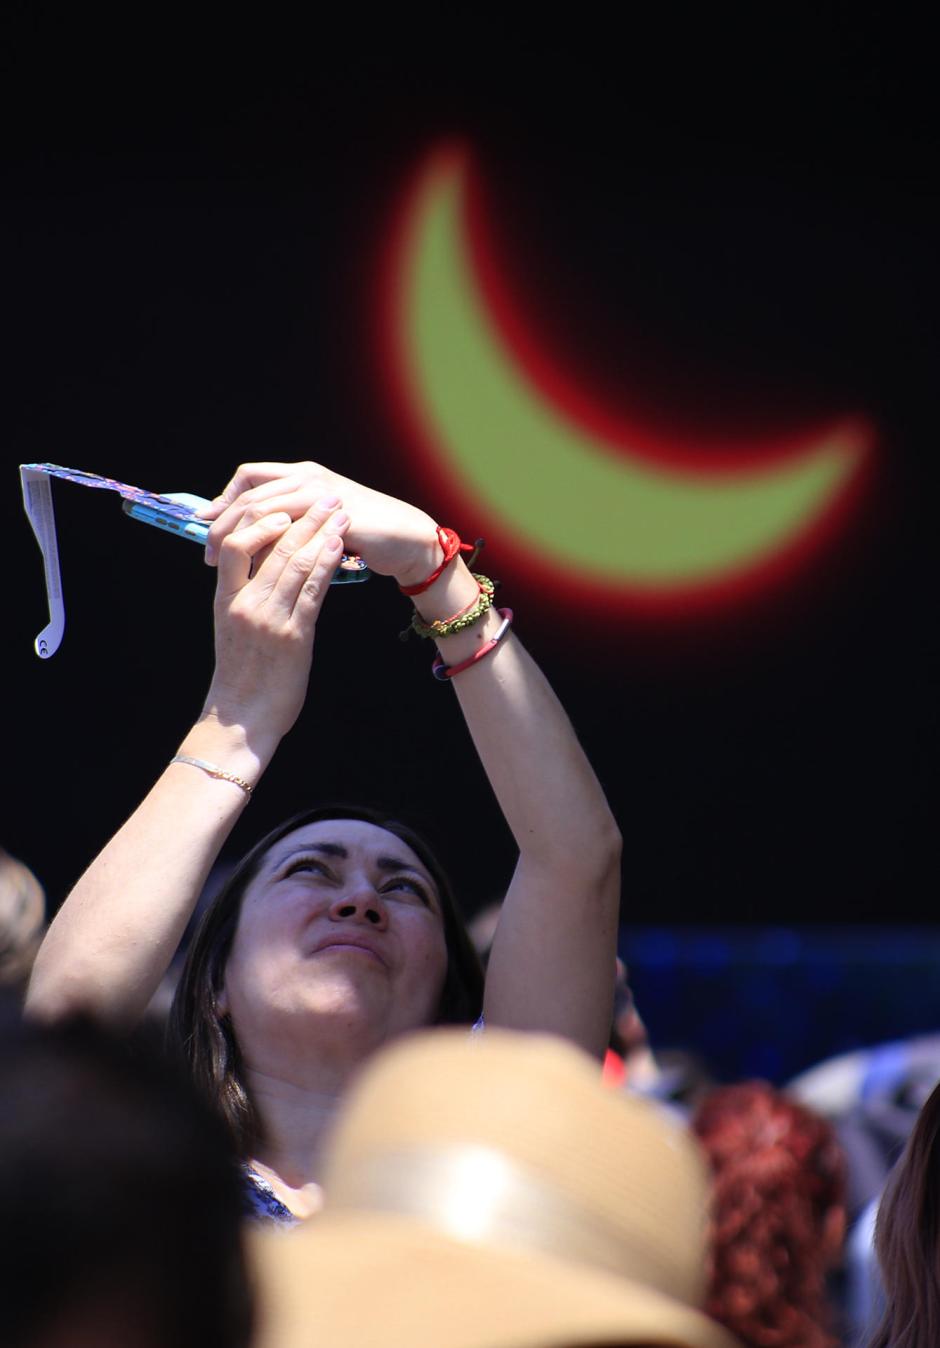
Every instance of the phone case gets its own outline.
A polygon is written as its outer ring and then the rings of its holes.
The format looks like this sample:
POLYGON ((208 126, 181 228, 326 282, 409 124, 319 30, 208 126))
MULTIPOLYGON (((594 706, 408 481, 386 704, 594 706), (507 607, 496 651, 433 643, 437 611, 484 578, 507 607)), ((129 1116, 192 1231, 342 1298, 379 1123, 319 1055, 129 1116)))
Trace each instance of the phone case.
POLYGON ((204 546, 208 538, 209 524, 194 518, 197 510, 209 503, 208 499, 187 493, 164 494, 166 505, 126 499, 122 503, 123 511, 133 518, 189 539, 204 546))

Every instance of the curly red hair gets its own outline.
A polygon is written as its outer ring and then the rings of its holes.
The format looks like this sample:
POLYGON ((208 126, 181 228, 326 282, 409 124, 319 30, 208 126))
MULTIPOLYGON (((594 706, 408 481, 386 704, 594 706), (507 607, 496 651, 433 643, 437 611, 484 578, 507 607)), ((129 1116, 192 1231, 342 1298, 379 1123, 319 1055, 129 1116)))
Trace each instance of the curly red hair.
POLYGON ((755 1082, 714 1089, 700 1104, 691 1124, 704 1148, 713 1172, 713 1227, 712 1274, 707 1308, 710 1314, 753 1348, 837 1348, 839 1340, 831 1329, 825 1279, 835 1257, 833 1231, 844 1229, 845 1162, 833 1129, 826 1121, 764 1082, 755 1082))

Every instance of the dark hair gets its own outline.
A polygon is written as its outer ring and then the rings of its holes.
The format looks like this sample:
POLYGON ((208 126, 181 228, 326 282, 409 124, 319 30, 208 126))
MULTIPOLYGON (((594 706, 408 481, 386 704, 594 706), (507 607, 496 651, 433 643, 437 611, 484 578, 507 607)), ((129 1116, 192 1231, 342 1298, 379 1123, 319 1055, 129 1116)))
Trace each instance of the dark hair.
POLYGON ((345 819, 368 822, 396 836, 413 850, 433 879, 440 898, 448 962, 436 1020, 438 1024, 472 1024, 482 1009, 483 972, 457 907, 447 876, 425 840, 408 826, 368 807, 328 805, 295 814, 261 839, 240 862, 206 912, 190 944, 170 1014, 168 1029, 171 1042, 189 1063, 197 1084, 221 1111, 239 1151, 247 1155, 259 1137, 259 1121, 243 1082, 239 1049, 228 1017, 222 1016, 217 1008, 227 961, 233 943, 244 895, 272 845, 298 828, 324 820, 345 819))
POLYGON ((869 1342, 869 1348, 933 1348, 940 1338, 940 1152, 937 1145, 940 1134, 940 1085, 934 1089, 921 1110, 905 1148, 888 1179, 878 1209, 875 1231, 875 1247, 881 1272, 885 1303, 883 1319, 869 1342))
POLYGON ((13 1348, 39 1343, 132 1343, 164 1348, 246 1348, 252 1339, 253 1313, 241 1234, 242 1192, 239 1172, 225 1128, 178 1065, 167 1062, 155 1043, 116 1037, 88 1019, 78 1018, 50 1026, 22 1023, 12 999, 3 998, 0 1010, 0 1207, 10 1234, 0 1264, 3 1344, 13 1348))
POLYGON ((691 1125, 705 1150, 712 1169, 712 1272, 706 1310, 752 1348, 837 1348, 838 1340, 830 1328, 831 1310, 826 1297, 826 1275, 836 1258, 828 1217, 835 1209, 844 1215, 845 1161, 831 1124, 763 1081, 716 1088, 701 1101, 691 1125))

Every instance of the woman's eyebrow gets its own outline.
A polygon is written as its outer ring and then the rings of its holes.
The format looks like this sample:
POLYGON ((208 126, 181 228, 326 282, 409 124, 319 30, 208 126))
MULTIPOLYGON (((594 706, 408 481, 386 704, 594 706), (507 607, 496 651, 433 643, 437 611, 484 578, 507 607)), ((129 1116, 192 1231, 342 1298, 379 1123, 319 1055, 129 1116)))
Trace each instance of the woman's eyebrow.
POLYGON ((296 846, 279 857, 272 863, 275 867, 292 858, 299 855, 308 855, 312 852, 317 852, 330 857, 341 859, 348 859, 348 851, 342 844, 327 842, 314 842, 296 846))

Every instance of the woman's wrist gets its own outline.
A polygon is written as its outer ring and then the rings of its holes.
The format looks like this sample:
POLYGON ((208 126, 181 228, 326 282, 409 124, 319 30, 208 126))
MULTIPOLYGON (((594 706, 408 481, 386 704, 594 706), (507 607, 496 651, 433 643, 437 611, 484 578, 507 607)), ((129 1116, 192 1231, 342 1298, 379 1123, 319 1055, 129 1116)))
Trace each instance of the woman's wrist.
MULTIPOLYGON (((414 606, 425 624, 447 620, 479 598, 480 586, 462 558, 457 556, 435 582, 425 591, 414 597, 414 606)), ((446 665, 459 663, 473 654, 479 647, 492 639, 502 623, 502 619, 493 607, 481 614, 480 619, 469 626, 452 634, 434 639, 446 665)))
MULTIPOLYGON (((423 621, 427 623, 445 619, 469 603, 478 595, 480 587, 461 556, 456 556, 428 588, 413 597, 413 605, 423 621)), ((436 565, 440 563, 440 548, 438 554, 436 565)))
POLYGON ((414 535, 404 546, 406 554, 393 573, 396 583, 403 589, 420 584, 430 576, 441 563, 443 555, 436 525, 430 516, 424 515, 422 511, 422 517, 415 530, 414 535))
POLYGON ((254 731, 240 721, 221 715, 218 709, 207 706, 180 744, 179 753, 204 760, 246 782, 253 787, 257 784, 274 755, 282 737, 261 729, 254 731))

